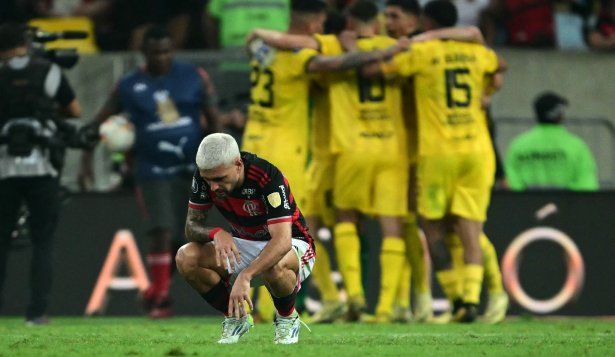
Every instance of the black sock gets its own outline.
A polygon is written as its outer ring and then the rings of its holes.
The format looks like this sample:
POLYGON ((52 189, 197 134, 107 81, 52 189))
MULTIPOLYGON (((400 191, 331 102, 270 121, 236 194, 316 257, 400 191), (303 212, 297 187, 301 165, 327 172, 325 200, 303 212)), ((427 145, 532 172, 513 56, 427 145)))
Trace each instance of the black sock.
POLYGON ((288 317, 294 312, 295 302, 297 294, 297 289, 295 288, 292 293, 284 297, 276 297, 272 294, 271 294, 274 304, 279 315, 283 317, 288 317))
POLYGON ((225 282, 221 279, 218 284, 217 284, 211 289, 208 292, 201 294, 204 300, 208 302, 214 308, 222 313, 226 316, 228 313, 228 308, 230 293, 225 282))

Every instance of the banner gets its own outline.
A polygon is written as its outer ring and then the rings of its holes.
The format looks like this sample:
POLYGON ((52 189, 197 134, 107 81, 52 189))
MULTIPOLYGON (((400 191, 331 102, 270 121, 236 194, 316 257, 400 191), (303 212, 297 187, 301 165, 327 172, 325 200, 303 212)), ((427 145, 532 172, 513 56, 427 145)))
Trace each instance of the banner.
MULTIPOLYGON (((505 283, 511 297, 510 314, 601 315, 615 315, 615 192, 585 193, 557 192, 514 193, 508 192, 496 192, 493 197, 485 230, 497 249, 505 277, 505 283)), ((49 314, 54 315, 82 315, 94 288, 117 229, 124 228, 132 230, 142 257, 147 246, 144 234, 146 226, 140 217, 134 197, 129 193, 119 194, 86 194, 73 196, 63 209, 55 240, 54 261, 54 280, 49 314)), ((4 304, 0 313, 4 315, 24 315, 28 300, 30 247, 20 244, 11 251, 4 289, 4 304)), ((367 263, 364 282, 367 299, 372 308, 377 301, 379 288, 379 228, 372 221, 363 228, 367 263)), ((195 315, 216 313, 175 273, 170 293, 175 303, 176 313, 195 315)), ((109 290, 110 297, 105 313, 109 315, 138 315, 143 313, 133 291, 109 290)), ((212 226, 225 225, 223 219, 213 209, 210 220, 212 226)), ((130 275, 128 271, 120 267, 119 276, 130 275)))
POLYGON ((485 230, 498 252, 504 277, 504 282, 511 299, 511 314, 529 313, 568 315, 615 315, 615 192, 580 193, 570 192, 529 192, 523 193, 499 192, 494 195, 485 230))

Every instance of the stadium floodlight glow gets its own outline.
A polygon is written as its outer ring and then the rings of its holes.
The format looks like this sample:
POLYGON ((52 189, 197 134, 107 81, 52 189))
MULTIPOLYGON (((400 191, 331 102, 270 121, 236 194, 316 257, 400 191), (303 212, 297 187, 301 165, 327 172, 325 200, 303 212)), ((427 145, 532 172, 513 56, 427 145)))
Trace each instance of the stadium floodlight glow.
POLYGON ((584 281, 585 271, 583 258, 578 248, 572 239, 567 235, 559 230, 547 227, 536 227, 523 232, 513 240, 506 251, 502 260, 502 269, 504 284, 511 297, 521 305, 530 311, 537 313, 546 314, 558 310, 581 292, 584 281), (520 254, 527 246, 534 242, 542 240, 554 242, 563 248, 566 254, 567 266, 567 278, 562 288, 556 295, 549 299, 541 300, 535 299, 529 296, 522 287, 519 278, 519 272, 520 254))

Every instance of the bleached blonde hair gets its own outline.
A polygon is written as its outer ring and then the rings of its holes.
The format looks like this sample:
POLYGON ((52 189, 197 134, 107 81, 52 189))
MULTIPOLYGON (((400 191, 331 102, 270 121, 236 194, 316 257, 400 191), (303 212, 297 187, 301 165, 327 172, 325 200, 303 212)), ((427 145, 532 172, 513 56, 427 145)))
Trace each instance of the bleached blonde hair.
POLYGON ((202 140, 199 146, 196 157, 196 164, 200 170, 209 170, 220 166, 233 164, 238 157, 240 157, 240 152, 236 140, 230 135, 222 133, 215 133, 207 136, 202 140))

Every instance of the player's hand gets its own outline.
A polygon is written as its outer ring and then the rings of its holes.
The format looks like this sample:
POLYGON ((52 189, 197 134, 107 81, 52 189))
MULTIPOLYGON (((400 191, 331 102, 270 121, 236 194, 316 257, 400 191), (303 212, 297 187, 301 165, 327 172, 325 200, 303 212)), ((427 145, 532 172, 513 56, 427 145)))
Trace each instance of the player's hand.
POLYGON ((250 280, 242 271, 237 277, 233 285, 230 295, 228 309, 228 316, 233 316, 238 319, 246 315, 245 306, 244 304, 246 301, 251 310, 253 310, 253 305, 250 296, 250 280))
POLYGON ((403 36, 397 41, 397 45, 399 49, 399 52, 407 51, 410 47, 412 42, 408 37, 403 36))
POLYGON ((235 270, 240 260, 240 254, 234 242, 232 235, 228 232, 224 230, 221 230, 215 233, 214 240, 214 245, 216 253, 216 262, 217 266, 222 267, 227 270, 230 274, 235 270))

